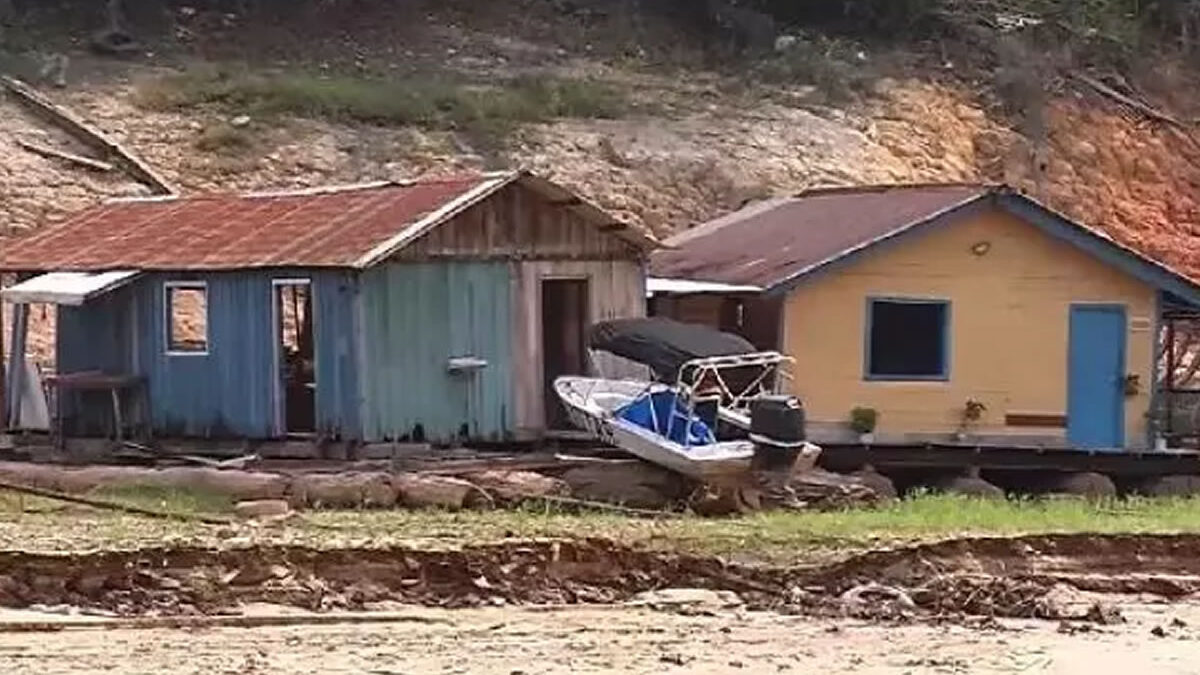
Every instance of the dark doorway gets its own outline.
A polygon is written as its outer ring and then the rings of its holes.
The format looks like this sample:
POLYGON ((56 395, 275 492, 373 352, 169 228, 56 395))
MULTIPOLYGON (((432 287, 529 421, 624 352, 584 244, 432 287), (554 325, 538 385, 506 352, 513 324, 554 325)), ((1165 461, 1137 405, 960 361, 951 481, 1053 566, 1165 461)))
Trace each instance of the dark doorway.
POLYGON ((556 430, 569 429, 570 425, 563 407, 554 391, 554 379, 563 375, 587 375, 587 361, 585 336, 588 320, 588 285, 586 280, 574 279, 555 279, 542 281, 542 307, 541 311, 545 405, 547 428, 556 430))
POLYGON ((310 434, 316 431, 315 368, 311 286, 307 280, 277 280, 273 282, 275 327, 278 351, 278 366, 277 377, 279 396, 279 414, 282 431, 286 434, 310 434))

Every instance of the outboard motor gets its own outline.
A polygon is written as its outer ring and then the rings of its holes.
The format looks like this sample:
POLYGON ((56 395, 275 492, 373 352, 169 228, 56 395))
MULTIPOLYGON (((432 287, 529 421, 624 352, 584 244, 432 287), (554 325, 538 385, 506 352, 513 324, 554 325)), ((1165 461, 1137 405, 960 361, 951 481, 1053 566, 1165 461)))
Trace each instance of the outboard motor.
POLYGON ((750 467, 763 488, 770 492, 790 492, 787 485, 797 460, 807 445, 805 430, 805 412, 798 398, 791 396, 763 396, 750 401, 750 439, 754 444, 755 450, 750 467))

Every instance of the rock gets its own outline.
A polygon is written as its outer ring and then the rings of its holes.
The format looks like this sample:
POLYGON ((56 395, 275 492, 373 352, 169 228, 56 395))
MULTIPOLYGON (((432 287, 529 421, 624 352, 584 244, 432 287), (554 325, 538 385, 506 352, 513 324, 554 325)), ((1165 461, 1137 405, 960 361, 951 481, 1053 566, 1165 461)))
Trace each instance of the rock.
POLYGON ((379 472, 369 473, 314 474, 300 475, 292 480, 290 495, 291 502, 297 506, 303 506, 333 508, 348 508, 367 507, 388 508, 394 505, 397 497, 389 474, 379 472))
POLYGON ((1115 497, 1117 493, 1117 488, 1113 481, 1105 475, 1093 472, 1068 473, 1054 478, 1049 485, 1050 491, 1069 495, 1081 496, 1092 499, 1115 497))
POLYGON ((291 507, 287 501, 278 499, 270 500, 254 500, 238 502, 233 509, 237 516, 243 518, 264 518, 285 516, 291 512, 291 507))
POLYGON ((939 480, 932 484, 934 488, 948 493, 985 498, 996 498, 1003 499, 1005 495, 1003 490, 995 485, 980 478, 974 477, 955 476, 939 480))
POLYGON ((692 487, 684 477, 642 461, 620 461, 616 462, 599 462, 573 468, 563 473, 561 478, 570 486, 573 496, 585 500, 613 502, 636 508, 657 509, 666 507, 685 498, 692 487))
POLYGON ((571 487, 563 480, 528 471, 505 471, 501 470, 476 473, 465 476, 467 480, 482 488, 499 501, 508 502, 516 502, 526 498, 546 496, 570 496, 571 487))
POLYGON ((851 474, 851 477, 856 479, 862 482, 862 484, 874 491, 881 500, 890 500, 898 498, 898 492, 892 480, 886 476, 877 472, 874 468, 868 467, 851 474))
POLYGON ((236 128, 242 128, 248 126, 251 121, 251 117, 247 115, 239 115, 234 117, 230 121, 230 125, 236 128))
POLYGON ((392 476, 391 483, 396 495, 397 502, 406 506, 416 508, 437 508, 458 509, 466 507, 484 507, 492 505, 491 497, 477 486, 469 481, 452 477, 406 473, 392 476))
POLYGON ((788 486, 799 500, 816 509, 836 509, 876 503, 895 496, 895 489, 887 478, 873 472, 864 476, 839 474, 820 469, 814 469, 807 472, 793 475, 788 486))
POLYGON ((871 582, 847 590, 839 598, 844 604, 853 605, 891 603, 906 611, 913 611, 918 607, 909 594, 898 588, 871 582))
POLYGON ((733 591, 693 588, 669 588, 639 593, 628 601, 628 605, 649 607, 657 610, 676 611, 716 611, 736 608, 743 605, 742 599, 733 591))
POLYGON ((1135 487, 1135 491, 1141 494, 1152 497, 1179 496, 1188 496, 1200 494, 1200 476, 1192 475, 1167 475, 1146 479, 1135 487))

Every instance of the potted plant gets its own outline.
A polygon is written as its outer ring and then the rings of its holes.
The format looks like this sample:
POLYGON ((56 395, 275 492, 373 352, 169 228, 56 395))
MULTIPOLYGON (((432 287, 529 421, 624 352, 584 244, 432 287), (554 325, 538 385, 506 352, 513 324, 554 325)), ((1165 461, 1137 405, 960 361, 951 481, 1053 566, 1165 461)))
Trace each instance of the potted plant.
POLYGON ((874 440, 874 431, 877 425, 878 417, 878 413, 874 408, 856 407, 850 411, 850 425, 853 430, 858 433, 860 442, 864 444, 871 444, 874 440))
POLYGON ((1150 407, 1144 414, 1149 434, 1152 440, 1153 450, 1160 452, 1167 450, 1168 442, 1164 432, 1167 432, 1166 412, 1161 404, 1150 407))
POLYGON ((980 420, 987 409, 986 405, 981 401, 971 398, 966 401, 961 412, 961 420, 959 429, 956 435, 958 441, 961 442, 967 440, 969 428, 980 420))

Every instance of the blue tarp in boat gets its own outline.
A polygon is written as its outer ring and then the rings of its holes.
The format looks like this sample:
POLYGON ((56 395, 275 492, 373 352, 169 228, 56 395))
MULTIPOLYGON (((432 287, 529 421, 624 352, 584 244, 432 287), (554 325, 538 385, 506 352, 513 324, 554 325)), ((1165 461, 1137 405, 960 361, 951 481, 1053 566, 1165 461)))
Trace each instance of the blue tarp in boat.
POLYGON ((711 444, 717 442, 710 425, 698 416, 689 414, 686 405, 674 391, 664 390, 642 395, 619 410, 618 415, 623 419, 649 430, 683 446, 697 446, 711 444))

